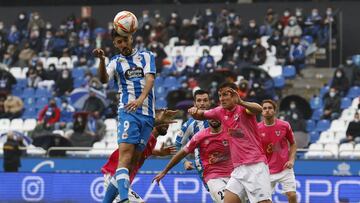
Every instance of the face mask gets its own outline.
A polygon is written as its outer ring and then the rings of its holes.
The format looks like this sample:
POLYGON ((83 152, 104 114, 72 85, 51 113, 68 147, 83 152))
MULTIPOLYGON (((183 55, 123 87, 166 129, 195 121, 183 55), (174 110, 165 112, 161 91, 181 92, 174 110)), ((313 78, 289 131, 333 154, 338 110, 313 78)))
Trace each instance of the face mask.
POLYGON ((244 46, 248 46, 248 41, 243 41, 242 44, 244 46))
POLYGON ((232 39, 228 39, 227 42, 227 44, 232 44, 233 42, 233 40, 232 39))
POLYGON ((293 114, 292 117, 295 121, 296 120, 298 119, 298 115, 297 114, 293 114))
POLYGON ((205 56, 205 57, 209 55, 206 51, 205 53, 204 51, 203 56, 205 56))
POLYGON ((46 29, 51 29, 52 27, 52 25, 50 24, 46 24, 46 29))
POLYGON ((312 16, 317 16, 319 14, 316 12, 312 12, 312 16))
POLYGON ((143 17, 144 18, 148 18, 148 14, 144 14, 143 17))
POLYGON ((230 18, 234 18, 235 16, 235 14, 234 13, 230 13, 229 16, 230 18))
POLYGON ((254 28, 256 24, 255 23, 251 23, 249 24, 251 28, 254 28))
POLYGON ((339 71, 337 74, 336 72, 336 77, 340 78, 342 75, 341 71, 340 73, 339 71))
POLYGON ((259 84, 256 83, 252 86, 255 88, 259 88, 259 84))
POLYGON ((291 14, 288 12, 284 12, 284 16, 287 17, 291 14))
POLYGON ((302 14, 302 12, 300 11, 296 11, 296 16, 301 16, 302 14))
POLYGON ((212 14, 211 10, 206 10, 206 15, 209 16, 212 14))
POLYGON ((295 109, 296 107, 296 105, 294 104, 290 104, 290 109, 295 109))
POLYGON ((278 25, 278 29, 281 30, 282 29, 282 25, 278 25))
POLYGON ((12 28, 11 26, 10 32, 15 32, 16 31, 16 27, 14 25, 12 28))
POLYGON ((177 16, 177 14, 176 13, 172 13, 171 16, 172 18, 176 18, 177 16))
POLYGON ((22 20, 26 17, 25 16, 24 14, 20 14, 19 17, 20 20, 22 20))
POLYGON ((51 38, 52 35, 50 34, 46 34, 46 38, 51 38))
POLYGON ((332 11, 331 10, 327 10, 326 13, 327 15, 331 15, 332 13, 332 11))
POLYGON ((330 92, 329 95, 330 97, 334 97, 336 93, 334 92, 330 92))
POLYGON ((0 30, 2 30, 4 26, 2 25, 4 24, 0 24, 0 30))
POLYGON ((66 79, 67 78, 69 77, 69 74, 65 73, 64 74, 63 72, 62 77, 66 79))
POLYGON ((155 18, 159 18, 160 16, 160 14, 155 14, 155 18))
POLYGON ((295 25, 295 21, 290 21, 289 24, 290 25, 292 26, 295 25))
POLYGON ((348 65, 352 65, 353 61, 352 63, 352 60, 346 60, 346 64, 348 65))
POLYGON ((66 102, 65 104, 64 102, 62 105, 62 108, 66 108, 67 106, 66 102))
POLYGON ((35 20, 38 20, 39 18, 38 14, 37 16, 36 14, 34 17, 35 20))

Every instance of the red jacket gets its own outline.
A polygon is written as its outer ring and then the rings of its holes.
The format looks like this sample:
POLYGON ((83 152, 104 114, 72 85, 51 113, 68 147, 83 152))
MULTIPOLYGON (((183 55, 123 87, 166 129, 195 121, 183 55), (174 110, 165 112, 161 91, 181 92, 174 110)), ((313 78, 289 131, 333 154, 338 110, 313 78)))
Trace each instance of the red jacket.
POLYGON ((60 119, 60 109, 57 107, 50 107, 51 108, 53 108, 53 111, 51 117, 50 115, 46 115, 47 111, 48 111, 49 107, 48 105, 46 105, 39 113, 38 119, 39 121, 43 121, 45 117, 49 116, 48 120, 47 118, 47 123, 49 124, 53 124, 59 121, 60 119))

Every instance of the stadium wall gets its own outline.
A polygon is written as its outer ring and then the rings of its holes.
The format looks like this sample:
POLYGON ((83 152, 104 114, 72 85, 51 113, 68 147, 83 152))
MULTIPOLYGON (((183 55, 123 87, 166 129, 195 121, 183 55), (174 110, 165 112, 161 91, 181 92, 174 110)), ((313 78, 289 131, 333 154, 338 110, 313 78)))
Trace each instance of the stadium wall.
MULTIPOLYGON (((119 5, 97 6, 93 6, 92 13, 93 17, 99 25, 106 26, 116 13, 121 10, 129 10, 133 12, 137 15, 141 14, 142 10, 147 9, 152 11, 159 10, 166 18, 172 11, 177 10, 182 17, 191 16, 199 10, 203 10, 208 7, 218 11, 225 7, 227 8, 236 10, 240 15, 245 23, 250 19, 255 19, 262 24, 267 8, 272 7, 280 14, 284 9, 289 8, 293 10, 297 7, 303 8, 305 14, 310 14, 312 8, 316 8, 320 9, 321 14, 324 14, 326 8, 330 6, 335 10, 338 9, 343 12, 343 51, 344 59, 348 56, 360 53, 360 47, 355 45, 360 45, 360 26, 357 25, 356 20, 360 18, 360 14, 359 10, 360 6, 360 1, 342 1, 340 2, 328 2, 324 3, 318 2, 277 2, 245 4, 187 4, 183 5, 171 4, 158 4, 136 5, 119 5)), ((24 11, 39 11, 44 19, 58 25, 70 14, 74 14, 80 18, 81 6, 39 6, 35 7, 18 5, 17 7, 0 7, 0 19, 4 21, 7 25, 14 22, 19 12, 24 11)))

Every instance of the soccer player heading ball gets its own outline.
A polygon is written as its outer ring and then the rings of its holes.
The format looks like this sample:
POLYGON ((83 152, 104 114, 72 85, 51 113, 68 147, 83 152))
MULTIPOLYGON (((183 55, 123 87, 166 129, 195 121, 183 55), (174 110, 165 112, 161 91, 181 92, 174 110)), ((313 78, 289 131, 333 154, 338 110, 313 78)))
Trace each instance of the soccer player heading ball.
POLYGON ((115 77, 117 79, 120 96, 118 112, 118 136, 119 160, 118 167, 114 176, 114 180, 119 185, 118 190, 110 183, 105 195, 104 202, 110 202, 118 191, 121 202, 128 202, 128 192, 130 183, 129 178, 129 173, 144 149, 147 143, 154 124, 155 110, 154 80, 156 72, 155 63, 155 59, 153 53, 146 51, 140 51, 133 49, 133 39, 132 35, 135 31, 134 26, 137 27, 137 21, 133 14, 129 12, 125 13, 116 19, 122 31, 126 30, 129 32, 121 32, 113 30, 112 35, 113 43, 120 53, 112 57, 109 64, 105 65, 105 60, 104 51, 98 48, 93 50, 93 54, 100 59, 98 71, 101 83, 106 83, 115 77), (126 28, 123 30, 122 26, 126 28))

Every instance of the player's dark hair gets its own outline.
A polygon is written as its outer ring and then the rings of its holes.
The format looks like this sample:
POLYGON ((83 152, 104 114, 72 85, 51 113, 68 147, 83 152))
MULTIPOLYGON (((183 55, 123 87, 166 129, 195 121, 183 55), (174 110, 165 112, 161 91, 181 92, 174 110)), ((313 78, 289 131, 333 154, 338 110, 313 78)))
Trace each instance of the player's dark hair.
POLYGON ((263 106, 264 103, 270 103, 273 107, 275 111, 277 108, 277 104, 275 103, 276 102, 270 99, 266 99, 262 101, 261 105, 263 106))
POLYGON ((201 89, 199 89, 195 91, 193 95, 193 99, 195 100, 197 95, 207 94, 209 97, 209 92, 205 90, 201 89))
POLYGON ((218 89, 220 89, 218 90, 228 87, 232 89, 237 90, 238 88, 236 84, 231 82, 225 82, 221 84, 220 85, 218 89))

